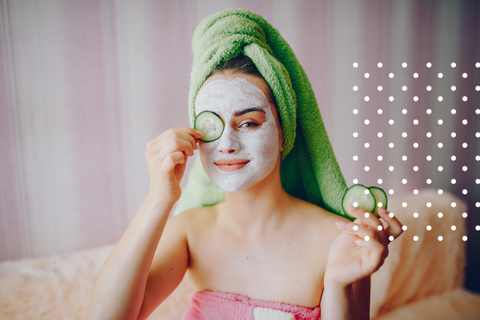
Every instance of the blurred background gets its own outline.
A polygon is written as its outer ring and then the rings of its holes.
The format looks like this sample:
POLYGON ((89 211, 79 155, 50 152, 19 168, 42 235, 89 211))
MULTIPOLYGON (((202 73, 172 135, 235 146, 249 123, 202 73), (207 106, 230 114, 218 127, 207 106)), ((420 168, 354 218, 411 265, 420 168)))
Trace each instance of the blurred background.
POLYGON ((480 1, 428 0, 246 1, 199 1, 23 0, 10 1, 0 0, 0 261, 68 252, 117 242, 147 195, 149 183, 144 153, 148 141, 174 126, 188 126, 187 97, 192 60, 191 39, 196 25, 208 15, 227 8, 242 7, 259 14, 277 28, 293 49, 310 79, 337 158, 349 186, 355 183, 380 186, 391 195, 417 194, 425 188, 433 188, 440 193, 449 191, 468 204, 468 211, 463 213, 467 234, 454 234, 467 242, 466 288, 480 293, 479 258, 480 238, 480 1))

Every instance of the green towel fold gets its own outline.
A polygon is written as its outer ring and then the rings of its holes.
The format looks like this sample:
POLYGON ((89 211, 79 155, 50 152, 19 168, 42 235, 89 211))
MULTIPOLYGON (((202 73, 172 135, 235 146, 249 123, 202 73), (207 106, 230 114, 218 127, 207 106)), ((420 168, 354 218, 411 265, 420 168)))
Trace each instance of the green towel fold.
MULTIPOLYGON (((192 45, 194 57, 189 98, 189 114, 192 127, 195 116, 194 106, 197 93, 211 71, 217 66, 241 54, 247 56, 251 59, 270 87, 275 97, 282 123, 284 140, 284 148, 281 165, 281 178, 282 186, 289 194, 312 203, 334 213, 345 217, 353 221, 354 218, 344 214, 341 205, 343 195, 347 187, 334 154, 324 126, 313 90, 305 72, 290 47, 277 30, 270 25, 264 18, 246 9, 227 9, 205 18, 198 26, 194 33, 192 45)), ((203 169, 198 156, 189 174, 187 184, 177 205, 175 214, 196 207, 216 204, 224 200, 224 194, 209 178, 203 169)))

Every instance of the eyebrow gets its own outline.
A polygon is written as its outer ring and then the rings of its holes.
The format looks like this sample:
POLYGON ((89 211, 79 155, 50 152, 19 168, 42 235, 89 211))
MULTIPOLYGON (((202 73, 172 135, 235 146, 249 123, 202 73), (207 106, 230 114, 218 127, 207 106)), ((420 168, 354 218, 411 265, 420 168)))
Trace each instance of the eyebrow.
POLYGON ((262 109, 257 107, 252 107, 250 108, 249 108, 241 110, 234 112, 233 116, 236 117, 237 117, 249 112, 259 111, 264 113, 266 112, 262 109))

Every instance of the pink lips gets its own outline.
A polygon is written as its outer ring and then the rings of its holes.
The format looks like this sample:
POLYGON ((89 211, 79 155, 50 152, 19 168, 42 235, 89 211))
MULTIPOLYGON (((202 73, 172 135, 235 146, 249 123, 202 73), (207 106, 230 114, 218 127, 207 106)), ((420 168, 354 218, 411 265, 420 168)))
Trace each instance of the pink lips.
POLYGON ((219 159, 221 160, 214 161, 214 164, 218 166, 222 171, 227 171, 225 172, 234 171, 242 168, 251 160, 241 159, 219 159))

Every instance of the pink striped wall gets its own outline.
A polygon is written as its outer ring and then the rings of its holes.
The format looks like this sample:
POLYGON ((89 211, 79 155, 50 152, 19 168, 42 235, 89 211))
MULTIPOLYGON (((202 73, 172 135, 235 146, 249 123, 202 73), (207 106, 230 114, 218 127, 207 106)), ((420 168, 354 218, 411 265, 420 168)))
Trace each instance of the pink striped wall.
MULTIPOLYGON (((480 201, 480 166, 475 157, 480 155, 479 131, 480 83, 480 36, 479 1, 385 1, 381 0, 345 1, 116 1, 110 0, 66 1, 54 0, 47 2, 21 0, 0 2, 0 260, 37 256, 86 248, 117 242, 148 192, 148 174, 144 156, 146 143, 171 126, 188 126, 187 97, 192 57, 190 43, 195 26, 205 17, 224 8, 244 7, 262 15, 275 26, 291 45, 309 76, 337 157, 349 185, 356 179, 362 184, 379 185, 398 194, 427 187, 448 190, 468 202, 467 222, 470 275, 480 262, 473 253, 480 245, 480 235, 474 228, 480 224, 480 209, 475 204, 480 201)), ((480 278, 466 274, 472 288, 480 288, 480 278)))

